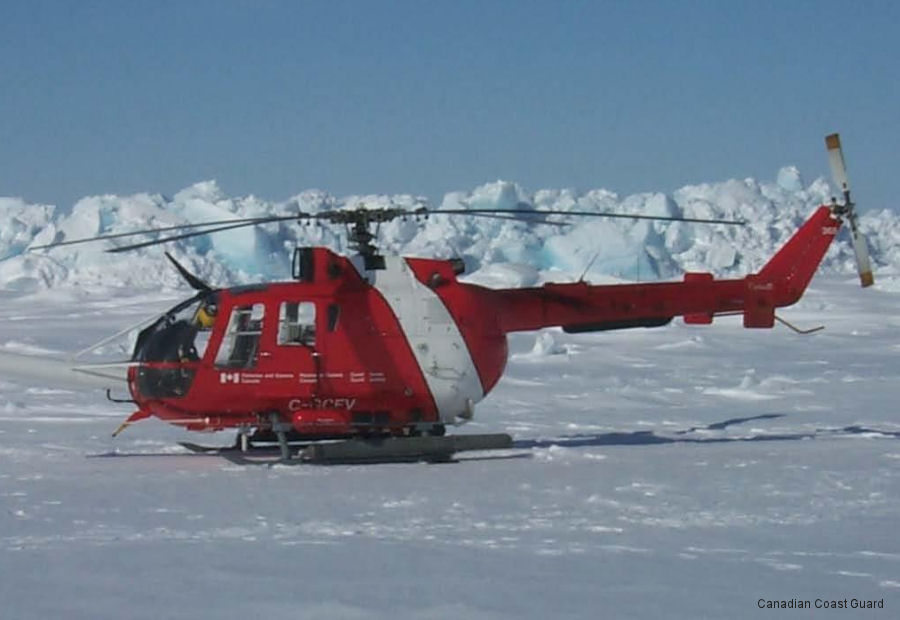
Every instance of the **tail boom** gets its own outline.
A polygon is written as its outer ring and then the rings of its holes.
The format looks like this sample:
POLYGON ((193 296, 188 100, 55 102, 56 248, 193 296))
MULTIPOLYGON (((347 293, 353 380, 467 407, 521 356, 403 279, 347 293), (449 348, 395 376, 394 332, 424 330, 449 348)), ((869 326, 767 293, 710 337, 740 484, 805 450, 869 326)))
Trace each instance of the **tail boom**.
POLYGON ((775 309, 795 303, 803 293, 839 229, 841 223, 827 206, 821 206, 758 273, 739 279, 716 279, 709 273, 687 273, 681 282, 592 286, 584 282, 565 284, 547 284, 541 287, 492 291, 499 311, 500 328, 505 332, 526 331, 552 326, 561 326, 567 331, 575 332, 658 326, 666 323, 676 316, 683 316, 687 323, 699 324, 710 323, 716 314, 743 313, 745 327, 773 327, 775 309))

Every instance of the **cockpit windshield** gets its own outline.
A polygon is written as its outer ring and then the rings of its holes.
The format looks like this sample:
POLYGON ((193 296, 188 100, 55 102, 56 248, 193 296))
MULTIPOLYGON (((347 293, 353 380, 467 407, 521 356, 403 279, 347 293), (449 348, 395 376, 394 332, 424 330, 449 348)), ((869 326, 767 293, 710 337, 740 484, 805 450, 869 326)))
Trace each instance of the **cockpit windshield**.
POLYGON ((215 293, 203 292, 171 309, 139 334, 131 360, 152 363, 138 368, 138 386, 141 393, 149 397, 179 397, 186 394, 196 372, 191 363, 199 361, 205 353, 218 312, 218 299, 215 293))
POLYGON ((132 357, 134 361, 151 361, 168 362, 197 361, 203 357, 217 316, 217 295, 203 294, 181 303, 168 311, 154 323, 139 334, 132 357))

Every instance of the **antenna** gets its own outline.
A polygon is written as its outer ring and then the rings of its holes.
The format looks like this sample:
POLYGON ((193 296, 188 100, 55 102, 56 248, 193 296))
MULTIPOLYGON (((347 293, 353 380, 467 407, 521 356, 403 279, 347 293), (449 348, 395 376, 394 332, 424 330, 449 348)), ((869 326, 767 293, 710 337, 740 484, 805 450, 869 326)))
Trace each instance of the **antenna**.
POLYGON ((578 280, 578 282, 583 282, 586 275, 592 265, 599 256, 599 252, 596 252, 585 268, 578 280))

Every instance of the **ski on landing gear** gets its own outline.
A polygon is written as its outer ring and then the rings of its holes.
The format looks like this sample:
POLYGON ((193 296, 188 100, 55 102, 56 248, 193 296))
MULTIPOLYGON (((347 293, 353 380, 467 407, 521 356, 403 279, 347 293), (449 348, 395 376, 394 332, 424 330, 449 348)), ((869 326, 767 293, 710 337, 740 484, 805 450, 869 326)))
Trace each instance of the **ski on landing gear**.
POLYGON ((362 439, 357 438, 330 442, 318 442, 288 446, 287 457, 280 445, 253 445, 244 452, 239 446, 216 448, 184 442, 180 444, 191 452, 221 456, 236 464, 352 464, 398 463, 409 462, 450 462, 458 452, 504 450, 512 448, 513 444, 510 434, 485 434, 407 437, 385 437, 362 439))

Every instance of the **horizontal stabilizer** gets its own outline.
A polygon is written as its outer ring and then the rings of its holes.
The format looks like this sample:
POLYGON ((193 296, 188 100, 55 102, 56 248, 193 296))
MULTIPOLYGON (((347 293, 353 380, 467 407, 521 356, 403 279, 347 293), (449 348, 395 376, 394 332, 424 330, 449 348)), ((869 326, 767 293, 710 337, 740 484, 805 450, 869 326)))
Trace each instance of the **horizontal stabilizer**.
POLYGON ((746 286, 744 301, 745 307, 743 317, 744 328, 770 328, 774 327, 776 306, 775 293, 775 287, 772 282, 766 281, 761 276, 747 276, 745 280, 746 286))

